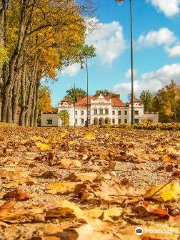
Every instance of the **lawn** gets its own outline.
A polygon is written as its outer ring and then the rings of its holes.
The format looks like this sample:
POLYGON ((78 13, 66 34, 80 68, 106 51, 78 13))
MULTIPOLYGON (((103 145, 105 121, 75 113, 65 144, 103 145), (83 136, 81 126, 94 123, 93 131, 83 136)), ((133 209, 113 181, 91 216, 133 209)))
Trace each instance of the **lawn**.
POLYGON ((180 161, 180 131, 156 131, 104 128, 92 127, 88 128, 25 128, 4 126, 0 128, 0 185, 1 189, 0 194, 0 239, 22 239, 55 240, 59 239, 66 240, 119 240, 140 239, 144 240, 163 239, 173 240, 178 239, 180 231, 180 187, 179 183, 180 173, 179 165, 180 161), (144 231, 143 235, 136 235, 134 230, 140 226, 144 231), (166 233, 150 233, 145 230, 166 230, 166 233))

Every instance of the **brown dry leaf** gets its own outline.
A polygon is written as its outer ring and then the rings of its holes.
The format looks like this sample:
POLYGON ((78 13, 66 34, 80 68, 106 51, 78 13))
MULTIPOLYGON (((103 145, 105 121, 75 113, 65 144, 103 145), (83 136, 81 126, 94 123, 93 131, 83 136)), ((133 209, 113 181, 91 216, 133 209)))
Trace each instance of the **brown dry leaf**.
POLYGON ((0 221, 11 223, 20 223, 37 222, 44 222, 45 220, 45 215, 44 208, 36 206, 32 206, 34 207, 24 208, 19 208, 15 209, 11 212, 4 216, 0 217, 0 221))
POLYGON ((97 178, 98 174, 97 176, 97 173, 93 172, 89 172, 85 173, 73 173, 68 176, 65 180, 69 180, 73 182, 77 181, 78 182, 92 181, 97 178))
POLYGON ((77 229, 76 230, 79 236, 77 239, 78 240, 87 240, 85 239, 92 240, 116 240, 120 239, 114 234, 115 230, 114 232, 115 227, 112 225, 108 225, 110 224, 100 221, 102 220, 96 219, 93 221, 89 221, 88 224, 84 225, 77 229))
POLYGON ((82 164, 81 163, 79 160, 63 159, 60 160, 58 165, 62 168, 68 169, 75 168, 80 168, 82 164))
POLYGON ((150 221, 151 220, 155 221, 160 220, 167 221, 169 218, 169 214, 166 207, 161 204, 153 203, 151 203, 147 201, 141 201, 143 202, 139 202, 138 206, 137 206, 133 209, 133 213, 134 212, 138 213, 138 218, 141 218, 145 220, 145 219, 150 221))
POLYGON ((41 175, 39 176, 42 178, 49 179, 50 177, 50 179, 54 178, 58 178, 58 174, 55 173, 51 171, 47 171, 45 172, 41 175))
POLYGON ((116 207, 112 207, 106 210, 103 210, 99 208, 97 208, 89 210, 84 210, 84 214, 85 218, 89 219, 90 218, 97 218, 101 219, 101 220, 106 222, 117 223, 122 221, 122 218, 121 218, 123 211, 123 209, 119 207, 120 208, 116 207))
POLYGON ((95 196, 99 197, 104 200, 112 202, 115 201, 122 200, 123 198, 125 199, 129 196, 137 196, 144 193, 143 190, 135 191, 130 182, 126 179, 119 181, 120 180, 116 178, 112 178, 111 181, 102 181, 101 186, 100 184, 99 190, 96 190, 94 194, 95 194, 95 196))
POLYGON ((13 202, 8 202, 4 203, 1 207, 0 205, 0 217, 4 217, 6 215, 10 212, 11 212, 14 207, 16 203, 17 202, 11 201, 13 202))
POLYGON ((84 216, 84 212, 75 204, 65 200, 66 201, 58 202, 60 201, 56 201, 56 205, 48 208, 46 210, 46 218, 65 218, 66 220, 79 219, 80 219, 81 222, 85 222, 84 216))
POLYGON ((6 171, 6 170, 2 172, 1 178, 3 178, 9 181, 16 182, 18 182, 20 184, 25 183, 31 185, 35 183, 35 180, 30 177, 29 176, 27 170, 28 169, 22 168, 21 170, 11 171, 6 171))
POLYGON ((23 191, 19 189, 17 190, 16 190, 6 193, 3 197, 3 199, 12 199, 12 198, 18 201, 23 201, 28 200, 32 198, 32 195, 23 191))
POLYGON ((79 183, 75 182, 65 182, 63 183, 59 182, 51 185, 48 185, 46 188, 46 193, 55 194, 67 194, 73 192, 74 192, 75 186, 79 183))

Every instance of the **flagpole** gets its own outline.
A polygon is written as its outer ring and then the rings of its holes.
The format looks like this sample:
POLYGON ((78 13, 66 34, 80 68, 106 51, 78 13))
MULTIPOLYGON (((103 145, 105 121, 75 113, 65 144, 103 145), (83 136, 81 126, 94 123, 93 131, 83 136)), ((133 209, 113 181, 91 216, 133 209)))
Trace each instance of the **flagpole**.
MULTIPOLYGON (((130 22, 131 28, 130 26, 131 30, 131 125, 135 124, 134 123, 134 61, 133 44, 133 11, 132 0, 128 0, 130 1, 130 22)), ((119 3, 119 5, 123 3, 124 2, 126 1, 124 0, 117 0, 115 1, 119 3)))
POLYGON ((132 0, 130 0, 130 8, 131 24, 131 125, 135 124, 134 123, 134 60, 133 45, 133 13, 132 4, 132 0))

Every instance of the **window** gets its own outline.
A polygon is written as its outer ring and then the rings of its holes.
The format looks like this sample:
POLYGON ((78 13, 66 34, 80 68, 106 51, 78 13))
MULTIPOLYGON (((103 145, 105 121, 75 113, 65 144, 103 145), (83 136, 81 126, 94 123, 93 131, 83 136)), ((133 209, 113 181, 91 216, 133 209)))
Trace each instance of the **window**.
POLYGON ((94 125, 97 125, 98 123, 98 119, 95 118, 94 121, 94 125))
POLYGON ((139 115, 139 111, 135 111, 135 113, 134 111, 135 115, 139 115))
POLYGON ((81 115, 84 115, 84 111, 81 111, 81 115))
POLYGON ((115 115, 115 111, 112 111, 112 114, 115 115))
POLYGON ((94 112, 94 114, 97 114, 97 109, 95 109, 94 112))
POLYGON ((81 124, 84 124, 84 119, 81 119, 81 124))
POLYGON ((100 114, 103 114, 103 109, 100 109, 100 114))
POLYGON ((77 111, 75 111, 75 115, 77 115, 77 111))
POLYGON ((135 124, 138 124, 139 123, 139 119, 135 119, 135 124))
POLYGON ((118 115, 121 115, 121 111, 118 111, 118 115))
POLYGON ((118 119, 118 124, 121 124, 121 119, 118 119))
POLYGON ((127 111, 125 111, 125 115, 127 115, 127 111))
POLYGON ((105 111, 105 114, 109 114, 109 112, 107 108, 105 111))
POLYGON ((112 123, 115 124, 115 119, 112 119, 112 123))
POLYGON ((47 121, 47 125, 51 125, 52 123, 52 119, 48 119, 47 121))
POLYGON ((77 124, 77 119, 75 119, 75 123, 77 124))
POLYGON ((125 119, 124 122, 127 123, 127 119, 125 119))

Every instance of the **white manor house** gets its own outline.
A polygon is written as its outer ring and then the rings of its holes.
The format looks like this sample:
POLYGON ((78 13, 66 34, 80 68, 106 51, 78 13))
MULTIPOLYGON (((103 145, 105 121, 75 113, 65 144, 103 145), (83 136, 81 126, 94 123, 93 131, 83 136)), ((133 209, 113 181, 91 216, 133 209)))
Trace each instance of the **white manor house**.
MULTIPOLYGON (((88 117, 90 125, 105 124, 112 124, 131 123, 131 103, 123 103, 120 98, 120 95, 116 94, 111 95, 113 96, 105 97, 103 95, 97 96, 90 96, 88 99, 88 117)), ((69 98, 65 98, 59 103, 58 108, 58 113, 41 113, 41 126, 63 126, 63 123, 60 117, 60 112, 64 110, 68 112, 69 118, 69 126, 85 126, 87 118, 87 97, 83 98, 79 94, 77 97, 77 102, 75 106, 69 98)), ((144 120, 150 121, 156 123, 158 122, 158 113, 144 113, 144 106, 140 100, 135 98, 134 101, 134 123, 140 123, 144 120)))

